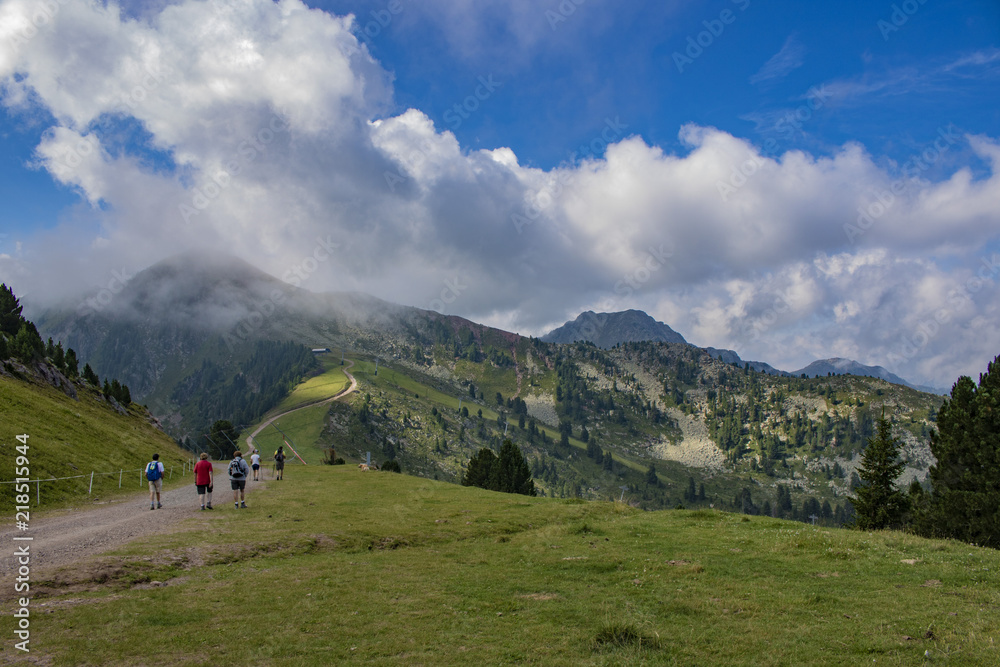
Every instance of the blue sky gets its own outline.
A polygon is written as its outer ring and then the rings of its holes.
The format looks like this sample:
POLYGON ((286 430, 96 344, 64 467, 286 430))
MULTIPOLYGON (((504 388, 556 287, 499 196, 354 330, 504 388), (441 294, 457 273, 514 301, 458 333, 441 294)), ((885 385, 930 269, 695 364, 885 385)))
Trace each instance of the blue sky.
POLYGON ((644 309, 698 344, 736 349, 741 355, 793 370, 818 357, 843 356, 886 366, 910 380, 945 386, 961 373, 976 373, 1000 351, 994 256, 1000 249, 1000 4, 993 1, 800 3, 753 0, 615 3, 598 0, 476 2, 388 0, 272 3, 264 0, 91 4, 68 0, 41 22, 28 0, 3 0, 0 4, 0 196, 0 276, 38 304, 106 284, 115 270, 138 271, 171 254, 198 246, 238 255, 281 278, 305 260, 320 237, 335 239, 342 253, 312 270, 302 286, 312 290, 359 289, 396 302, 453 313, 523 333, 539 334, 584 310, 644 309))

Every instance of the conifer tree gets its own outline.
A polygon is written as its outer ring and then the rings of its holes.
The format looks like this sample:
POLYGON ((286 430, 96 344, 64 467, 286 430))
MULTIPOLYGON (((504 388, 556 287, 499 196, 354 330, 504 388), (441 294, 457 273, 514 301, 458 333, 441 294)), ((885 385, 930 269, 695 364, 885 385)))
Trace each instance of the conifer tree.
POLYGON ((467 486, 473 486, 493 490, 500 490, 491 488, 492 481, 498 477, 495 473, 495 468, 499 465, 499 461, 493 451, 484 447, 479 450, 470 460, 465 473, 462 479, 462 485, 467 486))
POLYGON ((66 352, 65 359, 65 364, 67 373, 70 378, 74 378, 78 376, 79 372, 78 363, 78 359, 73 348, 69 348, 66 352))
POLYGON ((509 439, 502 444, 499 460, 500 478, 500 491, 531 496, 535 496, 536 492, 528 464, 520 449, 509 439))
POLYGON ((43 356, 45 347, 34 324, 29 321, 25 320, 21 323, 10 349, 15 357, 26 363, 43 356))
POLYGON ((5 284, 0 284, 0 334, 6 334, 10 339, 16 336, 24 320, 21 315, 22 311, 22 307, 11 289, 5 284))
POLYGON ((876 530, 901 527, 903 517, 908 507, 907 497, 896 485, 896 481, 905 466, 899 457, 900 444, 892 435, 890 422, 885 418, 884 411, 877 423, 877 435, 868 439, 868 445, 863 452, 861 466, 857 471, 862 484, 855 490, 855 496, 851 499, 856 511, 856 526, 863 530, 876 530))
POLYGON ((1000 434, 1000 355, 989 365, 986 373, 980 375, 978 388, 970 377, 962 376, 952 388, 951 394, 937 414, 937 430, 931 433, 931 450, 937 461, 928 474, 932 489, 925 507, 918 513, 917 528, 922 534, 937 537, 948 537, 979 545, 1000 548, 1000 434))
POLYGON ((647 471, 646 476, 646 481, 648 485, 655 486, 659 486, 659 480, 656 471, 655 466, 651 463, 647 471))

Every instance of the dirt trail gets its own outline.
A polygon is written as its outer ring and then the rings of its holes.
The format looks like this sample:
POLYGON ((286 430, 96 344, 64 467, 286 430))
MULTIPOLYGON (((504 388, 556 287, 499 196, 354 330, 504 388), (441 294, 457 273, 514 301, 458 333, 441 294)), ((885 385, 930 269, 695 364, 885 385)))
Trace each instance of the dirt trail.
MULTIPOLYGON (((32 573, 68 565, 118 547, 134 539, 167 531, 173 524, 197 514, 210 514, 208 510, 202 513, 192 476, 189 483, 164 491, 161 495, 162 509, 150 511, 148 490, 91 509, 58 511, 50 515, 30 519, 28 531, 6 528, 0 532, 0 544, 10 545, 0 563, 0 576, 7 577, 17 569, 17 564, 11 555, 16 547, 27 544, 30 548, 32 573), (31 536, 33 541, 13 541, 14 536, 31 536)), ((234 511, 232 491, 227 477, 227 462, 214 462, 214 474, 213 513, 234 511)), ((239 511, 253 511, 252 492, 267 485, 267 481, 255 482, 251 480, 246 485, 248 509, 239 511)))
POLYGON ((358 384, 356 379, 348 371, 354 364, 353 360, 348 360, 343 370, 346 377, 350 380, 350 384, 347 388, 328 398, 302 405, 282 413, 275 415, 264 422, 252 433, 246 437, 247 447, 254 448, 252 440, 257 435, 273 422, 294 412, 311 407, 328 403, 348 395, 357 389, 358 384))
MULTIPOLYGON (((207 516, 222 512, 234 512, 232 491, 228 481, 227 462, 214 462, 213 512, 202 512, 192 477, 188 483, 161 493, 162 509, 149 511, 148 489, 99 507, 63 510, 42 516, 32 515, 29 531, 20 531, 12 527, 0 528, 0 544, 7 545, 0 561, 0 575, 5 579, 17 570, 18 564, 13 554, 16 547, 27 544, 30 548, 30 565, 33 579, 40 572, 69 565, 119 547, 134 539, 168 531, 182 520, 199 514, 207 516), (31 541, 13 541, 14 536, 33 537, 31 541)), ((252 492, 266 487, 271 471, 262 465, 262 482, 248 481, 246 487, 248 509, 241 512, 253 512, 252 492)), ((345 373, 351 382, 350 386, 336 395, 290 411, 333 401, 356 390, 358 381, 346 371, 345 373)), ((286 412, 271 419, 253 434, 258 433, 273 420, 282 417, 286 412)))

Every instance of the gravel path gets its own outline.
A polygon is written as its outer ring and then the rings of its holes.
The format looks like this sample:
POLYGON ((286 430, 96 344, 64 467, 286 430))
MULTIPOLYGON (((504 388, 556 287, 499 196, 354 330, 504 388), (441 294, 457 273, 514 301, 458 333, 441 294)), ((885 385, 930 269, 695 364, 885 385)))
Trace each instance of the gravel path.
MULTIPOLYGON (((32 572, 68 565, 119 547, 134 539, 166 531, 183 519, 202 513, 192 477, 192 482, 164 491, 161 495, 162 509, 149 511, 148 489, 122 500, 113 501, 105 506, 85 509, 60 511, 50 515, 31 519, 28 532, 7 528, 0 531, 0 543, 7 545, 4 556, 0 562, 0 576, 6 577, 13 574, 17 567, 16 559, 12 555, 16 547, 26 544, 30 546, 32 572), (16 536, 30 536, 34 539, 29 542, 12 540, 16 536)), ((214 470, 213 512, 235 511, 232 502, 232 493, 227 474, 228 463, 215 462, 214 470)), ((246 488, 249 505, 252 491, 266 486, 267 481, 255 482, 250 480, 246 488)))
MULTIPOLYGON (((21 531, 9 526, 0 529, 0 544, 8 545, 0 562, 0 576, 7 577, 17 570, 18 564, 12 555, 18 546, 29 545, 32 572, 65 566, 119 547, 134 539, 166 531, 183 519, 210 512, 202 512, 192 478, 190 483, 164 491, 161 495, 162 509, 150 511, 148 488, 127 498, 110 502, 105 506, 73 510, 65 510, 31 519, 29 531, 21 531), (13 541, 14 536, 31 536, 33 541, 13 541)), ((228 462, 214 462, 214 475, 213 512, 236 511, 232 504, 232 493, 227 474, 228 462)), ((357 390, 357 380, 346 370, 353 366, 352 360, 343 370, 350 381, 350 386, 332 397, 299 407, 271 418, 255 431, 254 436, 270 422, 296 410, 333 401, 357 390)), ((255 489, 267 487, 266 478, 273 474, 269 466, 261 465, 261 482, 248 481, 246 488, 247 498, 255 489)))

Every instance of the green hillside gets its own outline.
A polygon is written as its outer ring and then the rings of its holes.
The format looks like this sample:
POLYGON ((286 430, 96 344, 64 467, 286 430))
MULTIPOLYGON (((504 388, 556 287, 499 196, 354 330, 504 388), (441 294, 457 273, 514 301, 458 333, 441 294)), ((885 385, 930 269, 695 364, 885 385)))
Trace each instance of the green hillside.
MULTIPOLYGON (((168 471, 167 484, 181 479, 185 463, 191 461, 192 454, 181 449, 162 431, 153 424, 146 409, 133 403, 124 414, 112 407, 95 388, 89 388, 82 382, 76 383, 77 399, 37 379, 0 374, 0 444, 5 452, 5 464, 0 473, 0 481, 11 481, 15 476, 16 436, 27 434, 29 478, 42 481, 40 486, 31 483, 31 505, 34 509, 39 496, 43 508, 101 500, 147 487, 140 470, 156 452, 168 471), (96 473, 93 479, 93 489, 89 496, 92 472, 96 473)), ((0 484, 0 507, 7 509, 14 507, 14 484, 0 484)))
MULTIPOLYGON (((312 407, 277 422, 311 464, 331 448, 348 460, 397 458, 406 471, 433 479, 458 481, 469 458, 482 446, 498 450, 506 437, 526 453, 539 491, 548 496, 606 500, 619 497, 624 485, 639 508, 716 508, 838 525, 851 521, 851 497, 860 455, 883 408, 903 448, 904 470, 899 484, 924 486, 933 461, 928 442, 943 398, 874 378, 847 375, 809 378, 770 375, 719 361, 700 348, 680 343, 628 343, 606 350, 584 343, 557 345, 429 311, 395 305, 358 293, 314 294, 294 288, 233 258, 205 265, 197 258, 177 257, 139 273, 108 309, 79 318, 74 312, 50 312, 41 320, 43 331, 74 346, 102 374, 120 377, 163 423, 166 430, 192 451, 207 446, 202 437, 216 420, 227 420, 245 433, 273 410, 332 393, 344 380, 319 367, 308 347, 344 350, 356 360, 360 391, 328 411, 312 407)), ((277 428, 269 427, 259 435, 265 455, 283 442, 277 428)))
MULTIPOLYGON (((637 506, 648 509, 704 507, 817 521, 822 525, 838 525, 850 519, 849 498, 860 451, 873 433, 874 420, 884 406, 904 447, 908 478, 922 481, 932 460, 927 442, 941 398, 873 378, 840 376, 807 379, 771 376, 727 365, 690 346, 659 343, 631 344, 608 352, 583 344, 557 346, 519 337, 504 357, 489 340, 497 333, 482 327, 477 336, 460 320, 453 335, 437 329, 436 338, 451 342, 416 345, 398 359, 382 359, 376 376, 374 357, 354 354, 358 392, 327 410, 317 407, 280 419, 279 424, 309 463, 319 462, 329 447, 350 461, 363 461, 369 451, 378 462, 395 457, 409 473, 457 483, 470 457, 483 446, 498 450, 504 438, 511 438, 526 454, 540 492, 549 496, 607 500, 619 497, 625 485, 637 506), (705 462, 683 458, 693 451, 714 456, 705 462)), ((269 428, 260 436, 269 452, 282 443, 277 429, 269 428)))
POLYGON ((497 665, 504 664, 571 665, 997 665, 1000 552, 953 542, 928 540, 891 532, 872 534, 706 510, 643 512, 621 503, 511 496, 403 475, 312 465, 291 470, 286 481, 254 494, 250 510, 190 518, 178 531, 141 540, 95 564, 69 568, 37 588, 39 639, 32 656, 55 665, 316 665, 349 664, 497 665))

